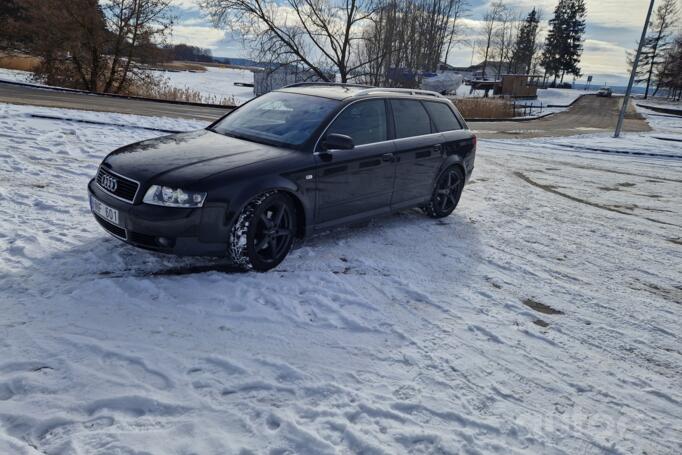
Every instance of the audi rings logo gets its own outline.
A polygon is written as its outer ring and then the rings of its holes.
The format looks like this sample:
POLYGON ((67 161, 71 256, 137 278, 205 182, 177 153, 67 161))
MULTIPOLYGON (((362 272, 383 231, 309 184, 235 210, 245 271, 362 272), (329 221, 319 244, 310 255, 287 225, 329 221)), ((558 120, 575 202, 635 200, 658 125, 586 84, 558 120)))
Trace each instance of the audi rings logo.
POLYGON ((104 188, 111 192, 115 192, 117 188, 117 179, 109 175, 105 174, 101 176, 100 181, 100 185, 104 188))

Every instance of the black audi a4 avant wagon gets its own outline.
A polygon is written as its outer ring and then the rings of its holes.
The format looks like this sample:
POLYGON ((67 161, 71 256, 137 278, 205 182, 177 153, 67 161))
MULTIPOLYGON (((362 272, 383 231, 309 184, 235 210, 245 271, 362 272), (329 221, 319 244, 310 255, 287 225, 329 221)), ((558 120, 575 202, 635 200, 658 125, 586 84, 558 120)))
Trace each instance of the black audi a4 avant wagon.
POLYGON ((307 83, 290 86, 251 100, 203 130, 166 136, 129 145, 110 153, 103 161, 89 185, 90 206, 97 221, 110 234, 134 246, 177 255, 228 256, 240 267, 264 271, 277 266, 289 252, 295 239, 332 227, 412 207, 421 207, 429 217, 445 217, 457 207, 464 185, 474 169, 476 140, 451 102, 434 92, 378 88, 340 84, 307 83))

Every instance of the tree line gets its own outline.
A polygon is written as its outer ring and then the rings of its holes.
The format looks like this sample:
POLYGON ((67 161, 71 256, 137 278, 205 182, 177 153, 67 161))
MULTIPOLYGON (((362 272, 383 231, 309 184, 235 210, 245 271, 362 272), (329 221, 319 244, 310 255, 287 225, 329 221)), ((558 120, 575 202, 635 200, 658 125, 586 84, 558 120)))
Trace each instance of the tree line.
POLYGON ((468 0, 288 0, 281 2, 266 0, 201 0, 201 5, 219 27, 224 27, 248 39, 254 51, 253 59, 304 68, 315 78, 328 81, 338 75, 341 82, 355 81, 377 85, 417 85, 419 73, 437 71, 442 63, 446 64, 452 49, 472 46, 483 61, 483 77, 497 77, 504 73, 537 73, 541 67, 554 83, 568 75, 580 76, 580 59, 582 55, 586 12, 584 0, 560 0, 549 23, 549 33, 544 43, 540 40, 542 13, 535 8, 525 14, 501 0, 493 1, 484 15, 480 29, 474 31, 463 22, 470 12, 468 0), (481 35, 479 39, 470 39, 470 35, 481 35))
MULTIPOLYGON (((217 26, 228 29, 244 39, 253 60, 266 63, 268 68, 283 66, 298 68, 317 80, 350 82, 411 87, 418 86, 420 74, 440 70, 454 50, 472 49, 472 62, 478 56, 483 78, 496 78, 505 73, 542 75, 553 84, 562 83, 567 76, 580 77, 587 10, 584 0, 559 0, 547 22, 541 9, 522 11, 501 0, 491 1, 477 26, 471 26, 469 0, 200 0, 201 7, 217 26)), ((36 75, 46 83, 114 93, 124 92, 136 84, 149 83, 148 64, 171 59, 209 62, 213 58, 209 49, 166 43, 174 23, 170 0, 3 0, 0 4, 0 48, 20 50, 39 57, 41 62, 36 75)), ((639 80, 656 92, 663 87, 679 91, 680 41, 673 32, 677 14, 676 0, 661 0, 644 46, 645 51, 638 70, 639 80)))
POLYGON ((50 85, 79 88, 94 92, 125 93, 137 84, 148 84, 151 77, 142 65, 159 61, 164 51, 159 46, 172 26, 173 19, 170 13, 170 0, 2 0, 3 8, 0 12, 2 27, 0 34, 0 48, 23 51, 40 58, 40 63, 35 73, 36 78, 50 85))

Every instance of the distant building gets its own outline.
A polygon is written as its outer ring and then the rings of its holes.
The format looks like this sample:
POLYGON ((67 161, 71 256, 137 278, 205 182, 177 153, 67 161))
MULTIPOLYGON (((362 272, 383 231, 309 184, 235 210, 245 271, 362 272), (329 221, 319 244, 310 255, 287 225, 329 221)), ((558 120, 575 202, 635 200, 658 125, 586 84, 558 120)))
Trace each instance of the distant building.
POLYGON ((465 80, 480 80, 484 79, 491 80, 499 79, 503 75, 511 73, 509 63, 496 61, 488 61, 485 65, 485 79, 483 73, 484 62, 464 67, 458 67, 443 63, 439 64, 439 71, 451 71, 462 75, 465 80))

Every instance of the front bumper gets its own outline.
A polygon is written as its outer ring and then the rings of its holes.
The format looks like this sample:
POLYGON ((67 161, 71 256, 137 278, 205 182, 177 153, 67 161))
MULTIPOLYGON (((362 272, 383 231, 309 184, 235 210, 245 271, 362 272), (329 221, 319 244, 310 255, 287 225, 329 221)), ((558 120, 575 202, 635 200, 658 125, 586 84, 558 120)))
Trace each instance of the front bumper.
POLYGON ((119 211, 119 226, 114 225, 93 212, 93 215, 100 225, 110 234, 136 247, 172 254, 186 256, 226 256, 231 224, 227 204, 209 203, 203 207, 190 209, 156 206, 148 204, 131 204, 120 200, 110 195, 99 187, 93 178, 88 185, 88 191, 91 196, 108 206, 119 211))

